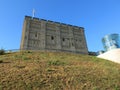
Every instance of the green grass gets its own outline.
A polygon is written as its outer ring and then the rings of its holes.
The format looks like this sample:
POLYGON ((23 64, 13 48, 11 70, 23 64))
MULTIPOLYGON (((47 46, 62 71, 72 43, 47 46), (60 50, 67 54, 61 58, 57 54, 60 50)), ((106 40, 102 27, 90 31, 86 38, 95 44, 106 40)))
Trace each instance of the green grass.
POLYGON ((100 59, 96 57, 92 56, 76 54, 68 53, 63 53, 57 52, 59 53, 53 52, 36 52, 24 51, 26 52, 11 53, 3 55, 0 56, 0 60, 2 61, 0 64, 0 90, 120 90, 120 64, 114 63, 107 60, 100 59))

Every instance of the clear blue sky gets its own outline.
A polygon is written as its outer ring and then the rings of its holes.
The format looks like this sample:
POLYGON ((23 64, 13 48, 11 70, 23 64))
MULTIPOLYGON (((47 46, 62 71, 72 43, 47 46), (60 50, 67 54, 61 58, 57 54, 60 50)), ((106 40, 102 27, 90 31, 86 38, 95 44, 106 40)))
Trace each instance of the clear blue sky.
POLYGON ((59 22, 63 22, 63 23, 75 25, 80 26, 85 28, 85 31, 87 43, 89 51, 98 51, 103 49, 103 46, 101 42, 101 38, 105 36, 106 34, 117 33, 119 34, 120 32, 120 0, 0 0, 0 48, 7 49, 5 50, 12 49, 19 49, 20 45, 22 30, 23 22, 25 14, 26 15, 31 16, 32 14, 32 9, 34 8, 36 11, 36 17, 59 22))

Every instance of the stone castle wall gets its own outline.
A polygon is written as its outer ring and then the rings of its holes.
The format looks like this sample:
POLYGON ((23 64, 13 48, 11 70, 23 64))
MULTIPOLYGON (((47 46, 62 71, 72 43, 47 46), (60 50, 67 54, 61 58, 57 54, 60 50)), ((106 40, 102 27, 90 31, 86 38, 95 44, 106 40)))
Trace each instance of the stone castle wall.
POLYGON ((24 22, 22 36, 20 49, 23 50, 46 50, 63 51, 74 52, 79 53, 88 54, 88 51, 85 37, 84 32, 84 28, 76 26, 74 26, 62 23, 56 22, 51 21, 37 18, 33 18, 29 16, 26 16, 24 22))

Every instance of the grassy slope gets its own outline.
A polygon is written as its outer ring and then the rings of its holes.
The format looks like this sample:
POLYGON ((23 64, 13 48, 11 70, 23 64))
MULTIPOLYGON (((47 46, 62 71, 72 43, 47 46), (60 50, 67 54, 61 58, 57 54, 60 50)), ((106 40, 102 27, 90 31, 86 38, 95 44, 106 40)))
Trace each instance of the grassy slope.
POLYGON ((66 53, 43 52, 30 52, 32 53, 25 52, 22 52, 18 53, 14 53, 3 55, 0 56, 0 60, 4 62, 0 63, 0 90, 48 90, 120 90, 120 64, 118 64, 105 60, 96 58, 91 56, 74 54, 66 53))

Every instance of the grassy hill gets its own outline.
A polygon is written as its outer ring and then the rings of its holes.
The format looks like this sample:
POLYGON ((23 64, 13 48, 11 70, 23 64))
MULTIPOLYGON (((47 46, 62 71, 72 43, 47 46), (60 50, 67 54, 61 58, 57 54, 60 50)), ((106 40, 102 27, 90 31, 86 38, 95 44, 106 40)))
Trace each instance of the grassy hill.
POLYGON ((114 63, 106 60, 95 58, 97 57, 92 56, 75 54, 68 53, 44 52, 31 52, 27 51, 25 52, 21 52, 5 54, 6 55, 0 55, 0 90, 120 90, 120 64, 114 63))

